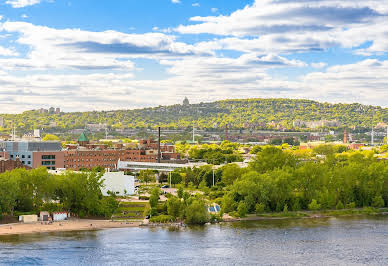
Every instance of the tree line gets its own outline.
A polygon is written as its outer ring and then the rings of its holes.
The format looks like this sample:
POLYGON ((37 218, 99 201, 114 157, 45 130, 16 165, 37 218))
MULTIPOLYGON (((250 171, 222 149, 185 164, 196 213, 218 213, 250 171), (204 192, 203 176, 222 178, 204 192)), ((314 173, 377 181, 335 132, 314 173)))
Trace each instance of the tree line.
POLYGON ((24 169, 17 169, 0 174, 0 214, 13 215, 20 213, 37 213, 40 211, 67 211, 72 213, 81 217, 90 216, 101 216, 110 217, 119 205, 113 195, 108 197, 103 197, 101 190, 103 183, 102 177, 103 173, 98 171, 76 173, 68 171, 61 175, 52 175, 44 168, 39 168, 28 171, 24 169))

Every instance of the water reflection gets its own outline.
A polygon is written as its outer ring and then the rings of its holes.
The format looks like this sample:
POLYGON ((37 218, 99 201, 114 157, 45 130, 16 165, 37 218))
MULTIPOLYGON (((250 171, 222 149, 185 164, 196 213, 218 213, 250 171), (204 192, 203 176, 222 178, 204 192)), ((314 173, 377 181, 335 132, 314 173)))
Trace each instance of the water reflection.
POLYGON ((85 264, 122 264, 195 265, 199 264, 220 265, 289 264, 348 264, 367 264, 388 265, 388 219, 379 217, 373 218, 366 218, 265 220, 179 228, 172 227, 130 228, 111 229, 102 231, 50 233, 0 237, 0 264, 72 264, 76 265, 85 264))

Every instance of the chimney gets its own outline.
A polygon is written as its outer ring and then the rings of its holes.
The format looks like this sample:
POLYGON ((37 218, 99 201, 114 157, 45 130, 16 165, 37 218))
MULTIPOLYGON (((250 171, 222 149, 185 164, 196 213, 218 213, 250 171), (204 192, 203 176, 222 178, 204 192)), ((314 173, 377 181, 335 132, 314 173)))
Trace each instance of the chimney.
POLYGON ((161 150, 160 146, 161 136, 161 129, 162 128, 158 127, 158 163, 160 163, 161 159, 161 150))

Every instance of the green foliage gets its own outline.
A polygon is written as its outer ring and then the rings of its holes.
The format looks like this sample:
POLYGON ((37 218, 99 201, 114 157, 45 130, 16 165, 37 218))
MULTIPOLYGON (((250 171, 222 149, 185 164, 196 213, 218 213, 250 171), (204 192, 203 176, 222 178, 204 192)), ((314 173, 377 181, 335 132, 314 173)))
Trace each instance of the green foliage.
POLYGON ((177 194, 178 198, 183 198, 183 196, 184 190, 182 186, 180 186, 177 191, 177 194))
POLYGON ((318 210, 321 208, 321 205, 317 203, 317 202, 314 198, 309 205, 308 203, 308 209, 313 211, 318 210))
POLYGON ((255 210, 256 214, 259 214, 264 213, 265 209, 265 204, 263 203, 257 203, 255 206, 255 210))
POLYGON ((42 141, 60 141, 59 137, 55 135, 51 134, 46 134, 42 139, 42 141))
POLYGON ((231 185, 236 179, 240 178, 243 172, 243 168, 242 170, 238 165, 234 164, 228 164, 224 166, 223 165, 222 174, 222 182, 226 185, 231 185))
POLYGON ((159 216, 154 216, 150 218, 150 222, 155 223, 168 223, 176 221, 174 220, 176 219, 172 216, 168 215, 157 215, 159 216))
POLYGON ((339 201, 336 206, 336 209, 339 210, 344 209, 344 206, 342 202, 340 201, 339 201))
POLYGON ((373 198, 372 202, 372 206, 378 208, 384 207, 384 200, 381 195, 377 195, 373 198))
POLYGON ((172 197, 167 200, 167 211, 168 215, 172 216, 175 218, 176 218, 181 216, 182 208, 182 203, 180 199, 175 197, 172 197))
POLYGON ((156 187, 156 188, 153 189, 149 198, 149 203, 151 207, 152 208, 156 208, 159 200, 160 190, 160 189, 156 187))
POLYGON ((83 216, 103 216, 108 217, 118 207, 115 198, 103 197, 101 192, 102 182, 102 173, 96 172, 97 171, 77 173, 69 171, 62 175, 50 175, 45 168, 40 168, 28 171, 24 169, 18 169, 0 174, 0 212, 12 215, 14 211, 23 212, 38 212, 42 210, 52 211, 68 211, 83 216), (55 201, 60 203, 52 203, 55 201))
POLYGON ((209 222, 210 217, 207 208, 206 204, 201 200, 195 199, 197 200, 193 200, 191 204, 186 207, 185 212, 185 222, 189 224, 204 224, 208 222, 209 222))
POLYGON ((147 184, 151 182, 155 182, 156 181, 155 174, 152 170, 148 169, 146 170, 142 170, 139 172, 138 179, 139 181, 147 184))
POLYGON ((242 201, 242 202, 239 203, 237 209, 238 215, 239 213, 239 217, 245 217, 247 215, 248 211, 248 207, 246 203, 242 201))

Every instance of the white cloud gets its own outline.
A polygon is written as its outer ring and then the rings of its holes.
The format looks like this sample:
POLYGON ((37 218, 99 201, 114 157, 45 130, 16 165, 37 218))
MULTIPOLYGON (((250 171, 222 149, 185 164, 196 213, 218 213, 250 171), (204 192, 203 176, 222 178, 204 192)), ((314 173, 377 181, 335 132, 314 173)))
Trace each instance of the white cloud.
POLYGON ((211 8, 211 12, 215 13, 216 12, 218 11, 218 8, 211 8))
POLYGON ((181 3, 181 1, 179 0, 171 0, 172 3, 177 4, 181 3))
POLYGON ((3 18, 2 14, 1 16, 0 14, 0 20, 4 19, 3 18))
POLYGON ((12 49, 1 47, 0 45, 0 56, 16 56, 19 54, 14 50, 16 49, 12 49))
POLYGON ((83 31, 78 29, 65 29, 61 30, 40 26, 36 26, 32 24, 24 22, 6 22, 0 25, 0 29, 9 33, 16 33, 18 36, 17 43, 28 46, 30 51, 25 58, 11 59, 0 59, 0 68, 13 69, 60 69, 64 68, 96 70, 106 69, 123 70, 131 70, 134 64, 128 59, 141 57, 152 58, 170 58, 194 55, 208 54, 208 52, 197 47, 180 42, 176 42, 174 36, 166 35, 162 33, 128 34, 114 31, 96 32, 83 31))
POLYGON ((195 7, 200 7, 200 4, 198 3, 193 3, 192 6, 195 7))
POLYGON ((321 62, 317 62, 319 63, 311 63, 311 66, 314 68, 323 68, 327 66, 327 63, 321 62))
POLYGON ((349 48, 356 47, 368 41, 373 42, 372 47, 366 48, 367 52, 383 52, 388 51, 388 0, 374 0, 364 1, 360 0, 350 1, 328 0, 305 0, 301 1, 291 0, 256 0, 253 4, 236 11, 229 15, 225 15, 202 17, 197 16, 190 19, 194 24, 178 26, 175 30, 183 34, 194 34, 207 33, 226 37, 230 41, 244 43, 244 46, 259 47, 271 48, 273 52, 317 51, 338 45, 349 48), (286 47, 291 44, 291 49, 286 47))
POLYGON ((29 17, 25 14, 23 14, 22 13, 21 18, 27 18, 29 17))
POLYGON ((43 0, 8 0, 4 3, 11 5, 14 8, 22 8, 27 6, 36 5, 34 4, 38 4, 43 0))

